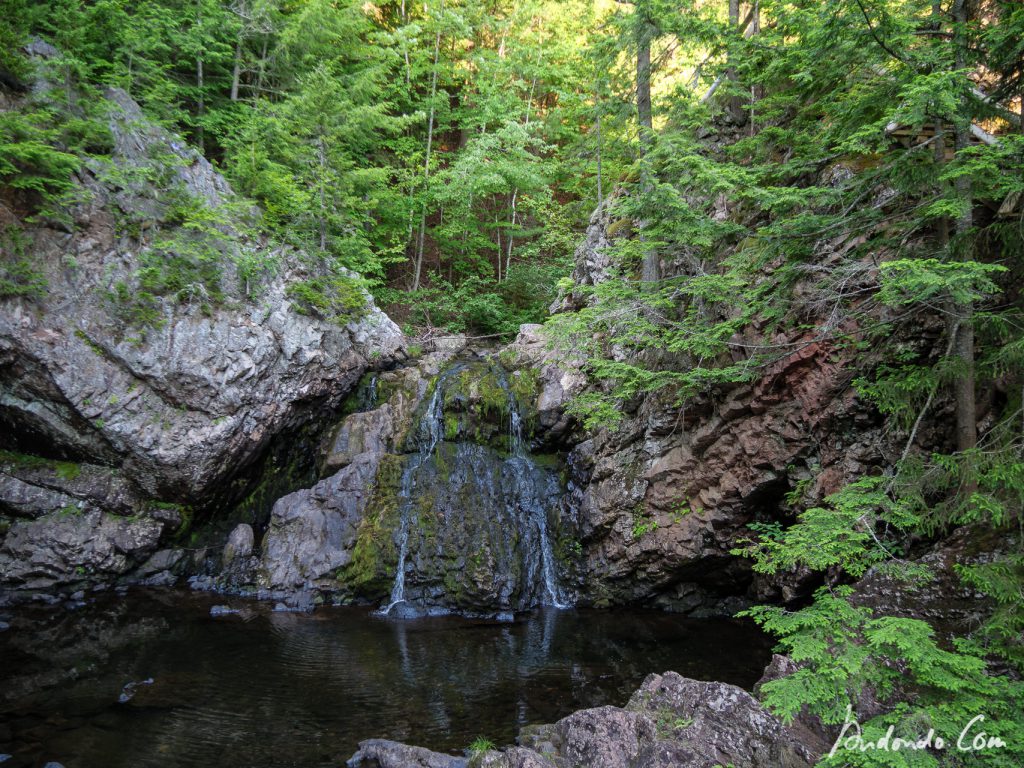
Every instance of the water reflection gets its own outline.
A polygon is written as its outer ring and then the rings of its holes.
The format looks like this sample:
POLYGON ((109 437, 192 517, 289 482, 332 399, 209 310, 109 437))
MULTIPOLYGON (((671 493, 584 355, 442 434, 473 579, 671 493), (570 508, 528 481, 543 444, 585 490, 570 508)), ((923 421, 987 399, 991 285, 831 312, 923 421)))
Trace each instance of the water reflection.
POLYGON ((461 750, 479 735, 506 744, 523 724, 552 721, 582 707, 623 703, 648 673, 670 669, 692 677, 752 685, 768 659, 767 641, 748 625, 719 620, 693 620, 660 613, 545 610, 510 624, 448 617, 404 621, 385 619, 358 609, 327 609, 310 616, 271 612, 264 606, 249 607, 240 615, 210 618, 211 597, 173 592, 143 592, 120 600, 104 599, 74 612, 24 612, 11 617, 12 628, 0 635, 0 751, 15 754, 3 767, 39 766, 56 759, 71 768, 187 766, 338 766, 353 752, 359 739, 378 736, 419 743, 436 749, 461 750), (117 703, 126 683, 150 678, 153 684, 137 686, 129 702, 117 703))

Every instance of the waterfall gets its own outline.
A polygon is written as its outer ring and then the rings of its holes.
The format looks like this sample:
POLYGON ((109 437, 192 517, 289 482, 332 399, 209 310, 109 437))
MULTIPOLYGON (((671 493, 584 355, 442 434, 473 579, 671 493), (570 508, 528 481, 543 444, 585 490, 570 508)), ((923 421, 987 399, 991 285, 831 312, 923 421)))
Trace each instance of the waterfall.
POLYGON ((368 392, 366 400, 367 400, 367 406, 366 410, 371 410, 377 408, 377 402, 378 392, 377 388, 378 380, 378 376, 375 372, 371 377, 369 384, 368 392))
POLYGON ((494 363, 465 362, 442 371, 408 441, 397 490, 399 518, 395 537, 397 564, 388 601, 377 613, 388 616, 402 602, 427 610, 453 605, 476 611, 484 604, 499 612, 531 608, 539 604, 562 609, 571 604, 559 586, 548 516, 562 493, 555 471, 538 465, 528 450, 523 410, 503 368, 494 363), (505 402, 497 416, 494 402, 505 402))
MULTIPOLYGON (((541 563, 541 571, 546 595, 550 605, 559 609, 571 607, 560 596, 554 569, 554 555, 548 530, 546 511, 542 503, 532 503, 527 511, 530 519, 537 529, 541 563)), ((515 464, 532 463, 526 450, 523 437, 523 423, 521 407, 515 394, 508 382, 503 370, 500 369, 499 381, 507 394, 509 411, 511 456, 509 461, 515 464)))
MULTIPOLYGON (((416 438, 418 448, 417 452, 407 463, 401 477, 399 492, 401 514, 398 540, 399 554, 395 577, 388 605, 379 611, 384 615, 388 614, 394 606, 405 601, 405 576, 412 509, 413 492, 417 470, 430 458, 442 436, 443 422, 443 378, 439 378, 418 427, 416 438)), ((451 369, 445 374, 449 376, 456 370, 451 369)))

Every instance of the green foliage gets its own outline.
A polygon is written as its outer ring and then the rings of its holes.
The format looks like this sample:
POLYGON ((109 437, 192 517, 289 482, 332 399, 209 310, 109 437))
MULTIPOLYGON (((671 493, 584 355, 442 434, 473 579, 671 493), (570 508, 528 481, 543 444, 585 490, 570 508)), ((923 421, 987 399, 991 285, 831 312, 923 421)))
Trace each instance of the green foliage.
POLYGON ((883 477, 865 477, 847 486, 826 499, 827 507, 808 509, 800 514, 795 524, 767 538, 747 549, 737 549, 733 553, 755 558, 754 571, 772 574, 801 564, 819 572, 838 567, 855 577, 862 576, 869 567, 893 556, 875 530, 881 528, 907 532, 919 523, 918 519, 911 511, 892 501, 888 493, 888 479, 883 477))
POLYGON ((47 283, 45 275, 34 266, 28 252, 26 239, 20 230, 12 226, 0 232, 0 298, 22 297, 29 299, 41 299, 46 295, 47 283))
MULTIPOLYGON (((89 85, 121 87, 141 104, 148 117, 179 133, 217 164, 239 193, 257 202, 275 238, 313 254, 324 272, 344 267, 361 274, 380 298, 413 305, 412 321, 486 333, 512 332, 518 323, 542 320, 556 280, 565 275, 577 233, 594 204, 595 149, 601 153, 607 187, 623 162, 615 143, 596 144, 589 133, 595 114, 594 71, 584 51, 595 9, 584 0, 483 3, 479 0, 398 4, 316 0, 243 0, 230 4, 201 0, 111 0, 93 5, 60 0, 46 7, 10 0, 10 49, 35 34, 58 46, 61 55, 41 63, 63 113, 57 121, 40 108, 5 115, 0 173, 4 180, 51 197, 63 193, 86 145, 104 142, 76 135, 102 123, 79 119, 95 99, 89 85), (422 262, 421 293, 405 299, 416 261, 422 262), (454 289, 466 301, 466 314, 449 298, 454 289)), ((207 305, 216 303, 215 276, 194 255, 165 269, 151 262, 146 275, 158 285, 122 312, 134 322, 152 323, 154 299, 171 295, 207 305)), ((245 249, 221 256, 224 274, 231 259, 249 297, 273 268, 245 249)), ((139 240, 146 223, 125 217, 122 231, 139 240)), ((133 189, 165 184, 165 178, 127 180, 133 189)), ((20 71, 31 69, 20 57, 10 57, 20 71)), ((107 169, 112 176, 129 174, 128 169, 107 169)), ((168 229, 179 212, 169 211, 168 229)), ((622 131, 608 122, 605 132, 622 131)))
POLYGON ((1007 271, 1005 266, 972 262, 945 262, 931 258, 927 259, 901 259, 885 263, 881 268, 882 277, 881 288, 877 295, 881 302, 894 306, 923 303, 936 300, 949 299, 958 304, 966 304, 983 300, 1001 290, 993 280, 998 273, 1007 271))
POLYGON ((25 469, 45 469, 53 472, 60 478, 67 481, 72 481, 78 478, 81 472, 81 465, 71 462, 53 460, 33 455, 25 454, 0 449, 0 462, 9 463, 25 469))
POLYGON ((495 744, 491 741, 482 737, 478 737, 469 745, 468 750, 470 757, 479 757, 487 752, 495 749, 495 744))
MULTIPOLYGON (((861 723, 864 741, 878 740, 891 725, 899 737, 915 741, 924 738, 931 728, 951 746, 977 714, 985 714, 984 729, 989 735, 1002 738, 1007 747, 971 754, 972 764, 1010 766, 1024 757, 1024 723, 1019 719, 1024 698, 1024 686, 1017 680, 987 673, 986 661, 971 644, 960 644, 952 651, 941 646, 926 621, 888 616, 873 618, 870 609, 851 605, 852 588, 820 589, 812 605, 794 613, 773 607, 760 607, 744 612, 780 639, 780 646, 800 667, 795 673, 765 684, 761 690, 767 704, 787 721, 805 709, 829 724, 843 724, 857 709, 862 696, 867 694, 890 706, 890 710, 861 723)), ((918 754, 915 750, 864 752, 840 748, 833 757, 824 759, 822 765, 943 765, 936 753, 918 754)))
POLYGON ((991 562, 965 566, 959 565, 955 566, 964 583, 991 598, 996 604, 995 610, 976 631, 973 638, 979 645, 979 651, 997 655, 1005 659, 1018 669, 1024 669, 1024 603, 1021 599, 1021 586, 1024 582, 1024 556, 1017 553, 997 558, 991 562))
POLYGON ((0 112, 0 184, 17 190, 29 191, 53 198, 70 189, 72 185, 72 176, 80 167, 80 160, 76 155, 56 148, 62 132, 54 124, 57 119, 56 111, 39 109, 30 111, 13 110, 0 112))
POLYGON ((639 539, 657 530, 659 526, 657 521, 646 512, 641 502, 633 512, 633 524, 631 530, 631 535, 633 539, 639 539))
POLYGON ((359 316, 366 307, 366 300, 363 286, 360 281, 350 276, 341 274, 332 274, 291 283, 287 288, 287 295, 296 302, 296 309, 303 313, 308 313, 344 324, 359 316))

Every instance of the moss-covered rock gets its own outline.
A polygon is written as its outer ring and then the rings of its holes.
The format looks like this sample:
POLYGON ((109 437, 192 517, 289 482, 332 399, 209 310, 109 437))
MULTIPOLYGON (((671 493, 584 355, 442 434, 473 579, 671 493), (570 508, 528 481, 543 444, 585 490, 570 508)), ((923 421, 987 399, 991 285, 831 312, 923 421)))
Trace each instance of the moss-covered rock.
POLYGON ((387 596, 390 590, 398 560, 398 553, 393 536, 400 523, 400 507, 399 488, 406 458, 395 455, 388 455, 381 458, 365 513, 358 526, 350 562, 338 570, 336 577, 343 591, 357 599, 375 601, 387 596))

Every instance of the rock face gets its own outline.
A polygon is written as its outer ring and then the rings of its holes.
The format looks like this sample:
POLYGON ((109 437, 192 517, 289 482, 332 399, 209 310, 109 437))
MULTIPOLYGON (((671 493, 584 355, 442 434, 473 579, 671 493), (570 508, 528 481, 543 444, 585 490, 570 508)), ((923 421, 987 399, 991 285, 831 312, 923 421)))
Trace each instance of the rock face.
MULTIPOLYGON (((541 393, 536 403, 542 438, 569 449, 571 505, 582 555, 578 588, 582 600, 599 605, 638 603, 697 614, 730 613, 748 603, 791 599, 815 587, 801 571, 766 579, 752 574, 748 562, 729 553, 749 535, 748 522, 792 522, 795 509, 816 503, 857 477, 883 471, 891 457, 899 455, 897 436, 882 429, 882 417, 860 400, 850 383, 856 374, 850 353, 803 330, 771 333, 752 325, 737 335, 737 349, 759 342, 794 351, 760 370, 760 379, 745 384, 721 385, 711 392, 690 398, 682 408, 668 396, 648 395, 620 404, 624 418, 618 429, 584 433, 564 415, 567 403, 587 387, 576 359, 550 350, 537 327, 524 326, 518 339, 501 355, 510 367, 537 376, 541 393)), ((590 286, 609 278, 608 248, 614 239, 629 235, 629 222, 614 221, 605 207, 597 211, 577 252, 574 282, 590 286)), ((927 353, 940 329, 918 329, 908 343, 927 353)), ((582 293, 563 296, 552 308, 555 312, 581 307, 588 298, 582 293)), ((656 367, 682 370, 689 362, 666 355, 650 362, 656 367)), ((672 274, 686 269, 684 264, 673 264, 672 274)), ((935 445, 942 437, 921 437, 935 445)))
POLYGON ((245 523, 241 523, 233 529, 223 550, 222 559, 225 567, 239 558, 247 558, 252 554, 254 543, 254 533, 252 527, 245 523))
POLYGON ((301 255, 242 232, 246 216, 225 180, 181 139, 148 122, 128 95, 115 89, 107 92, 113 148, 110 161, 89 160, 76 175, 78 201, 69 208, 69 221, 26 219, 23 200, 0 196, 0 231, 13 231, 47 286, 36 298, 0 297, 0 448, 63 459, 86 469, 58 486, 37 472, 0 473, 0 511, 8 520, 0 526, 0 587, 67 579, 67 569, 119 573, 149 555, 168 524, 151 518, 145 504, 153 498, 199 508, 231 502, 231 480, 260 458, 275 435, 293 430, 337 406, 370 365, 385 367, 404 358, 404 338, 396 325, 364 296, 365 308, 340 319, 308 315, 290 298, 289 285, 310 275, 301 255), (199 209, 216 222, 200 239, 188 225, 189 212, 199 209), (201 260, 211 249, 218 254, 215 267, 201 260), (103 542, 81 540, 91 526, 103 542))
POLYGON ((267 586, 281 590, 308 589, 320 586, 328 588, 337 586, 333 579, 338 570, 350 564, 359 529, 371 495, 382 454, 365 453, 359 455, 343 469, 309 489, 298 491, 279 500, 273 508, 271 524, 264 537, 262 554, 263 580, 267 586))
POLYGON ((182 522, 181 510, 172 505, 155 505, 143 496, 113 468, 53 461, 7 452, 0 452, 0 521, 5 521, 0 530, 0 593, 7 589, 42 590, 114 581, 145 561, 156 549, 163 534, 177 529, 182 522))
POLYGON ((412 747, 396 742, 378 739, 372 739, 360 743, 359 751, 346 763, 351 768, 467 768, 468 763, 466 759, 434 752, 418 747, 412 747))
POLYGON ((541 325, 522 325, 516 340, 502 352, 502 358, 517 369, 517 375, 536 378, 533 407, 536 413, 536 436, 539 441, 556 447, 571 442, 576 422, 565 410, 571 399, 583 392, 587 383, 586 376, 572 364, 578 365, 578 361, 557 361, 548 344, 541 325))
MULTIPOLYGON (((650 675, 624 708, 608 706, 579 711, 551 725, 530 726, 520 731, 518 746, 474 756, 469 765, 487 768, 688 768, 712 768, 729 765, 746 768, 810 768, 819 757, 825 745, 804 731, 787 728, 743 689, 720 683, 700 682, 669 672, 650 675)), ((385 741, 373 740, 364 742, 349 764, 353 768, 450 768, 466 764, 459 758, 385 741)))
POLYGON ((979 593, 962 580, 956 569, 990 563, 1020 550, 1020 536, 1016 534, 997 534, 983 527, 963 526, 932 546, 916 560, 930 570, 931 578, 918 583, 901 581, 877 566, 872 567, 856 585, 852 602, 886 614, 927 620, 939 634, 966 635, 984 622, 995 607, 991 598, 979 593))
POLYGON ((611 215, 611 198, 607 198, 593 213, 583 239, 578 245, 575 252, 575 265, 571 276, 574 287, 572 291, 559 297, 551 306, 550 311, 555 313, 578 308, 584 305, 586 300, 584 294, 578 289, 604 282, 611 275, 613 264, 608 250, 612 240, 617 236, 629 234, 632 224, 627 220, 612 220, 611 215))
MULTIPOLYGON (((14 211, 0 204, 0 223, 22 227, 34 260, 44 270, 48 288, 40 300, 3 299, 0 305, 0 421, 26 450, 36 444, 56 455, 94 457, 121 468, 150 494, 192 501, 208 496, 231 474, 260 454, 272 435, 301 421, 307 406, 339 400, 359 379, 371 358, 381 365, 402 356, 403 337, 392 321, 372 306, 345 324, 300 313, 287 294, 287 286, 296 276, 295 256, 226 227, 219 244, 231 255, 278 261, 277 273, 247 297, 232 257, 226 256, 220 281, 227 295, 239 298, 219 304, 180 303, 167 296, 157 299, 157 317, 143 328, 123 319, 113 296, 121 283, 131 289, 135 273, 156 246, 157 234, 125 235, 125 216, 166 216, 149 188, 137 188, 121 178, 148 170, 153 155, 164 152, 176 159, 168 168, 168 189, 214 211, 231 200, 231 189, 203 158, 177 138, 148 123, 125 93, 111 90, 114 168, 83 169, 79 180, 88 200, 75 208, 73 229, 18 223, 14 211)), ((173 219, 160 224, 160 237, 175 235, 173 219)))
POLYGON ((0 550, 0 570, 5 584, 31 589, 47 589, 60 584, 94 580, 98 577, 122 575, 139 562, 139 557, 155 549, 163 529, 162 523, 149 519, 134 520, 104 513, 98 510, 50 513, 32 521, 18 521, 11 527, 0 550))
POLYGON ((573 553, 563 505, 565 491, 554 456, 534 456, 528 449, 539 429, 537 378, 509 374, 492 355, 466 352, 454 359, 451 349, 402 370, 370 375, 349 402, 350 412, 325 443, 323 471, 339 470, 313 487, 278 500, 263 545, 257 586, 275 593, 312 590, 333 600, 372 602, 400 612, 446 610, 485 614, 525 609, 538 604, 567 604, 571 599, 560 583, 573 553))

